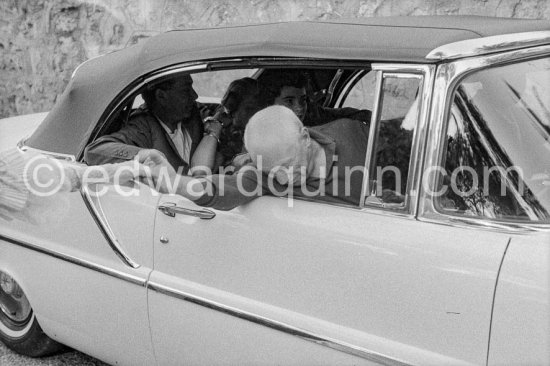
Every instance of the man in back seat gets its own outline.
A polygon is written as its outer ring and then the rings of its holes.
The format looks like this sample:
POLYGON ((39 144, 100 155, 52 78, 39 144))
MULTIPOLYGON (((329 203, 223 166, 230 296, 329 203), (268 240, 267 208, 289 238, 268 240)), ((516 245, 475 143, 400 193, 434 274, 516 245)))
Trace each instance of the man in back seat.
POLYGON ((165 157, 175 170, 182 169, 183 174, 187 174, 192 156, 203 136, 203 123, 196 102, 198 96, 192 86, 193 81, 190 75, 183 75, 148 86, 142 94, 145 105, 133 113, 127 123, 118 131, 101 137, 88 146, 85 150, 85 159, 88 164, 92 165, 118 162, 132 159, 142 150, 160 151, 165 157))

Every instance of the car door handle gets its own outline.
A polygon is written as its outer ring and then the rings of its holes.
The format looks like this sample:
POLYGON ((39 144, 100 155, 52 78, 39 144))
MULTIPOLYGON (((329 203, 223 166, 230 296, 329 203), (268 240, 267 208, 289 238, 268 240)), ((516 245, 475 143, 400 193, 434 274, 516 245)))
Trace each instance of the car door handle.
POLYGON ((197 217, 201 219, 212 219, 217 215, 213 211, 206 209, 200 209, 196 210, 177 206, 174 202, 167 202, 161 205, 157 208, 166 215, 174 218, 176 214, 180 214, 197 217))

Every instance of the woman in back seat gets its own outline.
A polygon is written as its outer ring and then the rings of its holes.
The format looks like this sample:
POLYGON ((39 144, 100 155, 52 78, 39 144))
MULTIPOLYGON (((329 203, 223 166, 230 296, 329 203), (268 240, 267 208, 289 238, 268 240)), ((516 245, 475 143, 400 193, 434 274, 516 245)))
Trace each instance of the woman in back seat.
POLYGON ((220 169, 231 165, 235 156, 243 153, 243 135, 245 127, 252 115, 268 105, 259 83, 255 79, 248 77, 234 80, 229 86, 221 102, 220 106, 214 116, 205 120, 205 137, 198 146, 192 160, 193 175, 202 175, 211 173, 217 173, 220 169))

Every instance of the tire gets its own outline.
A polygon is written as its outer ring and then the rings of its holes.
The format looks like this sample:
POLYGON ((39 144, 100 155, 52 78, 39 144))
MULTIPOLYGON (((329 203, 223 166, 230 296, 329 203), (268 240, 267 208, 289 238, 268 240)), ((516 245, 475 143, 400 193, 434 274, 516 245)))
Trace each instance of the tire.
POLYGON ((15 281, 9 276, 2 272, 0 272, 2 283, 0 287, 0 339, 7 347, 20 354, 32 357, 41 357, 51 355, 62 351, 66 348, 61 344, 51 339, 43 332, 25 295, 15 281), (5 283, 11 280, 9 290, 5 283))

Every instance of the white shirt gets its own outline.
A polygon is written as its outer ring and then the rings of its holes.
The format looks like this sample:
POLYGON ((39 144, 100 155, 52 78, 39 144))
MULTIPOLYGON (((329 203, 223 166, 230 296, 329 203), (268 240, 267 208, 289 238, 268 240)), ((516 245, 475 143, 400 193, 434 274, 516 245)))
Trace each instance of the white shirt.
POLYGON ((178 123, 173 133, 168 126, 157 117, 159 122, 173 142, 180 156, 185 162, 190 163, 190 157, 192 141, 191 137, 187 129, 182 127, 181 122, 178 123))

